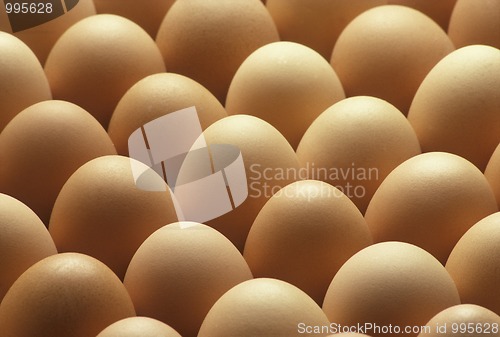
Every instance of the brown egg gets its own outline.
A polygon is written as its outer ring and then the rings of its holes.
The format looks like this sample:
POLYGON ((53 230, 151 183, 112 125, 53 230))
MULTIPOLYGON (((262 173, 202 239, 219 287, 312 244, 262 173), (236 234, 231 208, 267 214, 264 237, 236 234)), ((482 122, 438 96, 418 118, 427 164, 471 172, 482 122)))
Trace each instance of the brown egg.
POLYGON ((213 227, 228 237, 239 250, 243 251, 245 241, 251 226, 260 210, 268 199, 281 188, 299 179, 299 164, 295 153, 290 145, 282 135, 271 125, 257 117, 245 115, 234 115, 219 120, 206 129, 203 134, 207 144, 229 144, 237 147, 241 152, 246 173, 248 196, 244 202, 230 212, 207 222, 209 226, 213 227))
POLYGON ((195 337, 206 314, 219 297, 232 287, 239 283, 252 278, 250 270, 242 256, 229 240, 217 231, 207 226, 192 222, 179 222, 164 227, 158 230, 145 240, 135 254, 128 268, 125 278, 124 283, 132 298, 138 315, 143 315, 160 320, 174 328, 184 337, 195 337))
POLYGON ((182 337, 174 329, 160 321, 146 317, 132 317, 123 319, 112 324, 98 334, 97 337, 182 337))
POLYGON ((36 263, 20 276, 7 293, 0 305, 0 329, 3 337, 82 337, 95 336, 107 326, 123 318, 135 316, 133 304, 124 286, 112 271, 99 261, 86 255, 75 253, 65 253, 48 257, 36 263))
POLYGON ((421 248, 410 244, 399 242, 385 242, 370 246, 357 253, 346 262, 337 273, 329 287, 323 305, 323 309, 334 326, 350 326, 360 324, 365 328, 362 332, 374 337, 379 336, 389 337, 405 335, 410 336, 417 336, 418 332, 403 330, 408 326, 412 327, 424 325, 436 314, 450 306, 460 304, 459 296, 455 285, 443 266, 431 255, 421 248), (367 327, 365 323, 372 324, 367 327))
POLYGON ((253 52, 242 64, 234 76, 229 89, 226 102, 226 108, 229 115, 244 114, 253 115, 267 121, 278 129, 295 149, 306 129, 318 115, 330 106, 345 97, 342 86, 335 72, 326 60, 313 50, 300 44, 289 42, 275 42, 262 47, 253 52))
POLYGON ((418 0, 388 0, 388 4, 401 5, 407 6, 415 9, 425 14, 438 23, 443 30, 447 30, 451 14, 457 0, 442 0, 438 1, 418 0))
POLYGON ((100 156, 116 153, 113 145, 106 132, 98 122, 87 112, 81 108, 71 103, 63 101, 44 101, 28 107, 16 116, 6 127, 0 135, 0 192, 11 195, 29 206, 47 226, 54 202, 62 186, 74 171, 86 162, 100 156))
POLYGON ((500 210, 500 142, 499 144, 491 157, 485 170, 485 175, 491 186, 496 198, 498 206, 500 210))
POLYGON ((450 255, 446 264, 446 268, 456 283, 463 304, 464 303, 471 303, 483 306, 495 312, 500 315, 500 296, 498 296, 498 284, 500 284, 499 262, 500 258, 500 212, 497 212, 479 221, 468 231, 464 235, 456 245, 450 255))
POLYGON ((0 303, 8 289, 21 274, 32 265, 40 260, 51 255, 58 254, 53 241, 43 223, 34 212, 21 202, 5 194, 0 194, 0 255, 1 259, 0 270, 0 303))
POLYGON ((169 10, 158 31, 156 41, 162 53, 166 65, 169 71, 185 75, 203 85, 217 97, 220 102, 224 102, 231 79, 242 62, 256 49, 268 43, 279 41, 278 33, 271 18, 264 5, 258 0, 220 0, 216 1, 196 0, 189 1, 176 1, 169 10))
POLYGON ((461 337, 480 336, 485 335, 493 337, 500 337, 499 331, 500 317, 493 312, 480 306, 468 304, 460 304, 446 309, 439 313, 430 320, 423 329, 422 333, 419 334, 419 337, 461 337))
POLYGON ((128 146, 128 139, 133 132, 147 123, 168 113, 195 106, 201 126, 203 130, 217 120, 227 116, 226 112, 221 104, 208 90, 198 83, 182 75, 170 73, 162 73, 148 76, 132 86, 120 100, 113 114, 109 125, 108 132, 116 147, 119 154, 129 155, 128 146))
POLYGON ((406 114, 414 95, 423 79, 435 64, 446 55, 454 50, 453 44, 443 30, 427 16, 413 9, 404 6, 389 5, 372 8, 364 12, 351 21, 341 33, 333 50, 331 62, 341 81, 347 96, 367 95, 377 97, 386 100, 395 106, 402 112, 406 114))
POLYGON ((313 122, 304 135, 297 149, 297 156, 309 179, 316 179, 325 181, 337 187, 354 202, 360 211, 364 213, 373 195, 380 184, 391 171, 402 162, 420 153, 420 148, 417 137, 407 120, 399 110, 389 103, 377 98, 365 96, 357 96, 340 101, 326 110, 313 122))
POLYGON ((34 54, 22 41, 8 33, 0 32, 0 47, 1 53, 0 76, 0 132, 16 114, 31 105, 44 100, 50 100, 52 96, 48 82, 42 67, 34 54))
MULTIPOLYGON (((75 4, 72 8, 63 15, 56 17, 49 21, 27 29, 15 32, 14 35, 26 43, 35 54, 43 66, 50 51, 57 40, 68 28, 77 22, 82 19, 96 14, 93 0, 79 0, 77 1, 69 1, 75 4)), ((7 17, 4 11, 0 11, 0 30, 6 31, 12 34, 12 29, 7 20, 7 17)))
MULTIPOLYGON (((301 290, 286 282, 268 278, 260 278, 244 282, 227 291, 214 305, 210 310, 202 324, 198 337, 229 336, 249 337, 262 336, 303 336, 306 330, 314 327, 329 328, 329 321, 318 305, 301 290)), ((328 333, 319 333, 314 336, 324 336, 328 333)))
POLYGON ((155 38, 159 27, 165 15, 175 0, 155 0, 151 1, 123 0, 94 0, 97 12, 100 14, 106 13, 119 15, 133 21, 139 25, 153 38, 155 38))
POLYGON ((111 115, 121 97, 133 84, 144 77, 155 73, 164 72, 165 68, 160 51, 150 36, 141 27, 129 20, 115 15, 103 14, 89 17, 80 21, 67 30, 56 43, 48 57, 45 66, 45 71, 55 98, 69 101, 79 105, 90 112, 106 129, 111 115))
POLYGON ((347 24, 358 15, 364 11, 376 6, 386 4, 387 0, 358 0, 354 1, 346 0, 317 0, 313 1, 293 0, 268 0, 266 5, 276 25, 282 40, 287 41, 292 41, 300 43, 314 49, 326 59, 330 59, 333 47, 338 37, 347 24))
POLYGON ((408 115, 408 119, 414 128, 424 152, 433 151, 443 151, 457 154, 467 159, 483 170, 497 145, 500 141, 500 96, 498 92, 500 85, 500 50, 492 47, 479 45, 461 48, 442 59, 429 73, 420 86, 414 98, 408 115))
POLYGON ((473 1, 467 0, 458 0, 452 13, 449 26, 448 33, 455 46, 459 48, 467 45, 482 44, 500 48, 500 3, 496 0, 477 0, 473 1))
POLYGON ((394 240, 408 242, 423 248, 433 255, 444 264, 451 251, 462 235, 476 222, 486 216, 498 211, 495 199, 490 187, 485 177, 473 164, 462 158, 453 154, 438 152, 433 152, 419 155, 407 160, 392 171, 382 183, 374 195, 366 211, 365 218, 373 236, 375 242, 390 241, 394 240))
POLYGON ((345 261, 357 252, 372 243, 371 235, 363 217, 356 207, 341 191, 326 183, 313 180, 302 180, 286 186, 271 197, 260 211, 251 228, 245 245, 244 256, 249 265, 254 277, 271 277, 286 281, 298 287, 305 292, 320 305, 332 278, 345 261))
POLYGON ((165 182, 153 170, 149 169, 150 183, 157 191, 148 191, 138 188, 134 180, 132 165, 146 166, 130 158, 119 156, 104 156, 88 162, 79 168, 65 183, 55 202, 49 226, 49 230, 59 252, 79 252, 95 257, 104 263, 123 279, 129 263, 137 249, 147 237, 160 227, 178 221, 173 203, 165 182))

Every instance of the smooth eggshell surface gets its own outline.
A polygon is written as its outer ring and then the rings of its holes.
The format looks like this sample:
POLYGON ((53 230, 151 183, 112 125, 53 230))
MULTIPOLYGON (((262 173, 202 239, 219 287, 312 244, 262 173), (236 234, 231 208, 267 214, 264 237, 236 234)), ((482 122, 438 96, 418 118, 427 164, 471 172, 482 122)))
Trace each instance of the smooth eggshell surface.
POLYGON ((162 322, 148 317, 132 317, 123 319, 112 324, 98 334, 97 337, 183 337, 177 333, 174 329, 162 322))
POLYGON ((498 206, 500 210, 500 142, 499 144, 491 157, 485 170, 485 175, 492 188, 496 198, 498 206))
POLYGON ((457 1, 458 0, 442 0, 438 1, 418 0, 388 0, 388 4, 401 5, 407 6, 415 9, 425 14, 438 23, 443 30, 447 31, 450 19, 451 14, 457 1))

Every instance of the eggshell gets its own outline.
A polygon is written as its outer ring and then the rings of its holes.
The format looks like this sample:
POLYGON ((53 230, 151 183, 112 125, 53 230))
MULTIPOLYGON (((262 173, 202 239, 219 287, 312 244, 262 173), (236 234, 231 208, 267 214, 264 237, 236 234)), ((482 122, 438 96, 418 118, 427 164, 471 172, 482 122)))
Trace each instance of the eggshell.
POLYGON ((418 0, 388 0, 388 4, 401 5, 407 6, 415 9, 425 14, 435 21, 443 30, 447 31, 451 14, 455 5, 458 0, 442 0, 438 1, 418 0))
POLYGON ((127 0, 94 0, 97 12, 100 14, 106 13, 119 15, 128 19, 138 24, 153 38, 155 38, 159 27, 164 17, 169 9, 176 0, 151 0, 147 1, 127 0))
POLYGON ((147 238, 137 251, 131 261, 124 280, 125 285, 131 296, 138 314, 154 318, 162 321, 175 329, 184 337, 196 336, 199 328, 206 314, 219 297, 232 287, 239 283, 252 278, 250 269, 241 255, 228 239, 214 229, 201 224, 190 222, 179 222, 162 227, 147 238))
POLYGON ((0 192, 8 194, 23 202, 33 210, 47 226, 54 202, 62 186, 74 171, 86 162, 100 156, 117 153, 105 130, 87 111, 71 103, 63 101, 45 101, 33 105, 20 112, 5 128, 0 135, 0 192))
POLYGON ((165 67, 159 50, 150 36, 138 25, 127 19, 112 14, 102 14, 85 18, 69 28, 57 41, 47 59, 45 69, 54 97, 75 103, 88 110, 106 129, 112 113, 123 94, 136 82, 146 76, 165 71, 165 67))
POLYGON ((464 0, 458 0, 451 15, 448 33, 455 46, 459 48, 467 45, 482 44, 500 48, 500 3, 496 0, 478 0, 474 1, 464 0))
POLYGON ((116 147, 119 154, 128 155, 128 139, 133 132, 147 123, 168 113, 195 106, 202 129, 204 129, 217 120, 227 116, 225 109, 221 104, 208 90, 198 83, 182 75, 169 73, 151 75, 139 81, 130 88, 119 101, 110 121, 108 132, 116 147))
MULTIPOLYGON (((36 56, 42 65, 44 64, 50 51, 59 37, 71 26, 82 19, 96 14, 93 0, 80 0, 71 2, 76 4, 63 15, 56 17, 49 21, 31 28, 13 33, 13 34, 27 44, 36 56)), ((0 30, 12 33, 12 29, 8 22, 7 13, 2 10, 0 12, 0 30)))
POLYGON ((8 289, 21 274, 33 264, 44 258, 58 253, 54 243, 42 221, 38 218, 34 212, 21 202, 5 194, 0 194, 0 255, 1 259, 0 270, 0 303, 8 289))
POLYGON ((51 256, 39 261, 22 274, 9 290, 0 305, 0 329, 3 337, 82 337, 95 336, 103 329, 114 322, 127 317, 135 316, 134 307, 123 285, 113 272, 102 263, 95 259, 85 255, 76 253, 65 253, 51 256))
POLYGON ((346 0, 317 0, 313 1, 293 0, 268 0, 266 5, 278 29, 281 40, 298 42, 315 50, 328 60, 330 59, 333 47, 338 37, 347 24, 358 15, 365 11, 373 7, 386 4, 387 0, 358 0, 354 1, 346 0))
POLYGON ((471 303, 483 306, 493 311, 497 314, 500 314, 500 297, 498 287, 500 283, 500 269, 498 268, 500 257, 500 211, 478 221, 472 228, 467 231, 453 249, 446 263, 446 268, 454 280, 456 284, 461 297, 462 303, 471 303))
POLYGON ((176 1, 171 7, 159 28, 156 41, 162 53, 166 65, 169 71, 185 75, 205 86, 210 91, 218 98, 220 102, 224 102, 230 82, 236 71, 245 58, 258 48, 268 43, 279 41, 278 31, 264 5, 258 0, 220 0, 216 1, 196 0, 190 1, 176 1))
POLYGON ((499 144, 491 157, 485 170, 485 175, 495 195, 499 209, 500 209, 500 142, 499 144))
POLYGON ((462 235, 476 222, 486 216, 498 211, 495 199, 490 187, 485 177, 473 164, 462 158, 452 154, 440 152, 433 152, 419 155, 407 160, 392 171, 386 178, 375 193, 366 211, 365 218, 373 236, 375 242, 390 241, 394 240, 408 242, 423 248, 432 254, 444 264, 451 251, 462 235))
POLYGON ((0 31, 0 48, 1 52, 0 75, 0 133, 11 119, 21 111, 29 106, 38 102, 51 99, 52 95, 50 89, 49 84, 42 67, 33 52, 20 40, 10 34, 6 33, 0 31))
MULTIPOLYGON (((335 276, 330 285, 323 304, 323 309, 332 323, 348 326, 359 324, 371 323, 373 327, 362 332, 374 336, 401 336, 395 329, 387 333, 383 333, 374 329, 375 325, 379 327, 397 326, 401 329, 407 326, 422 326, 436 314, 450 306, 460 304, 460 299, 455 285, 443 266, 431 255, 421 248, 410 244, 399 242, 385 242, 370 246, 362 250, 349 259, 341 268, 335 276)), ((404 333, 409 336, 416 336, 417 333, 404 333)))
MULTIPOLYGON (((309 326, 328 326, 329 322, 322 310, 312 299, 299 289, 283 281, 266 278, 260 278, 247 281, 240 284, 227 291, 214 305, 210 310, 202 324, 198 337, 227 336, 252 337, 259 336, 303 336, 299 331, 299 324, 302 323, 309 326)), ((319 337, 327 334, 314 334, 319 337)))
POLYGON ((341 191, 326 183, 313 180, 302 180, 286 186, 271 197, 260 211, 251 228, 245 245, 244 256, 255 277, 271 277, 286 281, 300 288, 320 305, 332 278, 345 261, 357 252, 372 243, 372 238, 363 216, 355 206, 341 191))
POLYGON ((423 79, 434 65, 447 54, 454 50, 453 44, 443 30, 430 18, 416 10, 403 6, 387 5, 373 8, 364 12, 351 21, 342 32, 334 47, 331 60, 331 64, 336 71, 342 83, 347 96, 367 95, 381 98, 390 102, 406 115, 414 95, 423 79))
POLYGON ((443 151, 457 154, 471 161, 483 171, 495 148, 500 141, 500 96, 498 92, 500 85, 500 50, 492 47, 479 45, 465 47, 457 50, 442 59, 429 73, 420 86, 414 98, 408 115, 408 119, 414 128, 424 152, 433 151, 443 151))
POLYGON ((481 335, 485 334, 489 336, 496 337, 500 336, 498 329, 500 322, 500 317, 493 312, 480 306, 468 304, 461 304, 446 309, 434 316, 426 325, 426 330, 419 334, 419 337, 429 336, 430 337, 465 337, 481 335))
POLYGON ((98 334, 97 337, 182 337, 171 327, 157 320, 146 317, 132 317, 123 319, 112 324, 98 334))
POLYGON ((149 170, 157 179, 150 182, 157 187, 156 191, 146 191, 137 187, 132 172, 132 165, 147 167, 141 163, 129 158, 120 156, 104 156, 88 162, 79 168, 66 182, 58 196, 54 206, 49 226, 49 230, 59 251, 64 252, 70 251, 84 253, 99 259, 114 271, 120 278, 124 277, 127 267, 135 252, 146 238, 160 227, 177 221, 177 217, 171 197, 165 182, 153 170, 149 170))
POLYGON ((293 42, 276 42, 261 47, 251 54, 241 65, 234 76, 229 89, 226 102, 226 108, 229 115, 244 114, 253 115, 265 120, 274 126, 282 133, 292 146, 296 148, 303 134, 315 118, 328 107, 345 97, 342 86, 336 74, 327 61, 312 49, 293 42))
POLYGON ((297 155, 302 167, 307 173, 308 178, 322 180, 334 185, 350 198, 362 213, 364 213, 373 195, 380 184, 393 169, 404 161, 420 153, 420 148, 417 137, 407 120, 399 110, 389 103, 378 98, 365 96, 358 96, 345 99, 328 108, 313 122, 304 135, 297 149, 297 155))
POLYGON ((242 204, 228 213, 207 222, 209 226, 213 227, 228 237, 239 250, 243 251, 245 241, 251 226, 260 210, 268 199, 281 188, 299 179, 300 172, 297 157, 291 146, 281 134, 271 125, 257 117, 245 115, 234 115, 222 119, 209 126, 203 133, 208 145, 215 144, 228 144, 236 146, 241 152, 246 173, 248 196, 242 204))

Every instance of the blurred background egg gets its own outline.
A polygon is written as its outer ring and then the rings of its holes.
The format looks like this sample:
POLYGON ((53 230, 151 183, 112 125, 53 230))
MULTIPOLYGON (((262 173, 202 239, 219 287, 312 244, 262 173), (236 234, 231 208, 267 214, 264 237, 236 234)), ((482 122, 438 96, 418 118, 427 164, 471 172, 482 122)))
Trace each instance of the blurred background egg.
POLYGON ((425 14, 438 23, 443 30, 447 31, 451 14, 457 0, 442 0, 438 1, 418 0, 388 0, 388 4, 401 5, 407 6, 415 9, 425 14))
POLYGON ((0 32, 0 49, 1 53, 0 70, 0 132, 16 114, 29 106, 38 102, 52 99, 52 95, 50 89, 49 84, 42 67, 34 54, 22 41, 8 33, 0 32))
POLYGON ((229 88, 225 106, 229 115, 240 114, 254 115, 268 122, 278 129, 295 149, 306 129, 318 115, 330 106, 345 97, 342 86, 336 74, 327 61, 312 49, 293 42, 275 42, 261 47, 251 54, 241 65, 234 76, 229 88))
MULTIPOLYGON (((260 278, 244 282, 227 291, 212 307, 203 322, 198 337, 226 336, 253 337, 258 336, 303 336, 304 332, 300 333, 300 322, 306 326, 328 326, 329 322, 322 310, 313 300, 297 287, 283 281, 267 278, 260 278)), ((327 333, 319 333, 314 336, 325 336, 327 333)))
POLYGON ((279 41, 278 33, 270 15, 260 0, 220 0, 216 1, 196 0, 174 2, 164 19, 157 34, 156 41, 162 53, 166 66, 169 71, 187 76, 203 85, 215 95, 224 104, 230 82, 236 71, 245 58, 258 48, 268 43, 279 41))
POLYGON ((125 285, 130 294, 138 315, 151 317, 166 323, 177 331, 184 337, 196 337, 200 326, 206 314, 219 297, 235 285, 252 278, 250 270, 240 253, 229 240, 216 230, 207 226, 192 222, 179 222, 162 227, 147 238, 137 251, 131 261, 124 280, 125 285))
POLYGON ((402 162, 420 153, 420 147, 415 133, 402 113, 390 103, 374 97, 358 96, 345 99, 328 108, 313 122, 304 135, 297 149, 297 156, 302 167, 307 173, 308 178, 322 180, 335 186, 351 199, 361 212, 364 213, 373 195, 380 184, 391 171, 402 162))
POLYGON ((101 262, 86 255, 75 253, 66 253, 50 256, 36 263, 20 276, 7 293, 0 305, 0 329, 3 337, 82 337, 95 336, 102 330, 109 325, 124 318, 135 316, 135 312, 131 299, 123 285, 115 274, 101 262))
POLYGON ((384 99, 395 106, 406 115, 412 99, 419 85, 431 68, 443 57, 454 50, 453 44, 442 28, 430 18, 418 11, 408 7, 395 5, 387 5, 373 8, 362 13, 349 23, 339 36, 332 53, 331 63, 341 81, 347 96, 368 95, 384 99))
POLYGON ((477 0, 473 1, 467 0, 458 0, 452 13, 448 30, 448 34, 455 45, 458 48, 468 45, 480 44, 489 45, 500 49, 500 2, 497 0, 477 0))
POLYGON ((268 0, 266 3, 267 8, 273 19, 279 32, 281 40, 297 42, 309 47, 315 50, 328 60, 330 59, 333 47, 338 37, 347 24, 358 15, 364 11, 373 7, 386 4, 387 0, 316 0, 312 1, 296 0, 268 0))
POLYGON ((11 195, 31 208, 47 226, 55 199, 63 185, 73 172, 86 162, 97 157, 117 153, 109 137, 103 128, 88 112, 76 105, 63 101, 45 101, 33 105, 20 112, 5 128, 0 135, 0 192, 11 195))
POLYGON ((5 194, 0 194, 0 291, 0 303, 10 287, 21 274, 32 265, 40 260, 51 255, 57 254, 56 247, 45 226, 34 212, 21 202, 5 194))
POLYGON ((129 155, 128 146, 128 139, 134 131, 150 121, 175 111, 194 106, 203 130, 217 120, 227 116, 226 112, 220 102, 203 86, 189 78, 182 75, 171 73, 164 73, 151 75, 139 81, 130 88, 119 101, 110 121, 108 132, 116 147, 119 154, 124 155, 129 155))
POLYGON ((473 164, 458 156, 442 152, 433 152, 415 156, 402 163, 389 174, 376 191, 366 211, 365 218, 373 236, 375 242, 390 241, 396 240, 411 243, 423 248, 433 255, 444 264, 454 246, 466 231, 476 222, 486 216, 498 211, 495 198, 485 177, 473 164))
POLYGON ((456 283, 462 302, 480 305, 500 315, 500 299, 498 287, 500 283, 500 272, 499 268, 500 254, 500 211, 480 220, 471 228, 467 231, 456 245, 450 255, 446 263, 446 268, 456 283))
MULTIPOLYGON (((455 285, 444 267, 433 256, 417 246, 400 242, 384 242, 367 247, 356 254, 345 263, 334 277, 327 291, 323 305, 323 309, 331 322, 345 326, 369 323, 379 326, 387 327, 391 325, 400 327, 425 325, 434 315, 451 306, 460 304, 460 299, 455 285)), ((382 331, 368 330, 364 332, 374 337, 380 336, 391 337, 400 336, 393 328, 393 333, 384 333, 382 331)), ((408 336, 417 336, 418 333, 404 333, 408 336)))
POLYGON ((160 52, 153 40, 141 27, 129 20, 119 16, 108 14, 102 14, 85 18, 69 28, 57 41, 47 59, 45 66, 45 70, 54 98, 69 101, 79 105, 88 111, 106 128, 112 113, 121 97, 131 86, 144 77, 155 73, 164 72, 165 68, 160 52))
POLYGON ((345 261, 357 252, 372 243, 372 238, 363 216, 355 206, 341 191, 326 183, 313 180, 302 180, 286 186, 269 199, 259 213, 251 228, 245 245, 244 256, 249 265, 254 277, 269 277, 284 280, 298 287, 305 292, 320 305, 332 278, 345 261))
POLYGON ((49 230, 59 252, 79 252, 95 257, 104 263, 123 279, 130 260, 143 241, 158 228, 178 220, 167 184, 151 168, 149 174, 153 175, 149 184, 156 186, 156 191, 144 190, 138 187, 134 180, 132 165, 138 165, 148 169, 145 165, 130 158, 119 156, 104 156, 88 162, 75 171, 63 186, 55 202, 49 226, 49 230))
POLYGON ((500 142, 499 144, 491 157, 485 170, 485 175, 492 188, 496 198, 498 206, 500 210, 500 142))
POLYGON ((441 60, 426 76, 415 95, 409 111, 408 118, 417 135, 424 152, 435 151, 444 151, 457 154, 467 159, 483 170, 496 147, 500 141, 500 92, 500 50, 489 46, 476 45, 458 49, 441 60))
POLYGON ((148 317, 132 317, 123 319, 112 324, 99 333, 96 337, 182 337, 174 329, 162 322, 148 317))

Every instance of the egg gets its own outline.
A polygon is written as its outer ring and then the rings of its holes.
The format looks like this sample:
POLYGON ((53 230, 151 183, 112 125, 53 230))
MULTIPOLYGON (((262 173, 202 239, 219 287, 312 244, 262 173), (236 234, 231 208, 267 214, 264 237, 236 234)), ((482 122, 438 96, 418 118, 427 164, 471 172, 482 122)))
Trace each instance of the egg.
POLYGON ((125 286, 129 292, 138 314, 154 318, 166 323, 177 331, 184 337, 195 337, 206 314, 219 297, 235 285, 252 278, 250 270, 242 256, 230 241, 217 231, 207 226, 192 222, 179 222, 162 227, 149 236, 139 248, 130 262, 124 281, 125 286))
POLYGON ((117 103, 126 91, 139 80, 149 75, 166 71, 159 49, 151 38, 141 27, 129 20, 112 14, 101 14, 92 16, 84 19, 71 26, 58 40, 49 54, 45 66, 45 71, 55 98, 72 102, 87 110, 106 128, 117 103))
POLYGON ((155 38, 159 27, 164 17, 169 9, 176 0, 155 0, 151 1, 121 0, 94 0, 97 12, 100 14, 106 13, 119 15, 127 18, 141 26, 152 38, 155 38))
POLYGON ((341 191, 326 183, 312 180, 302 180, 284 187, 269 199, 259 213, 251 228, 245 245, 244 256, 252 271, 254 277, 269 277, 284 280, 298 287, 305 292, 320 305, 332 278, 345 261, 357 252, 372 243, 372 238, 363 216, 356 207, 341 191))
POLYGON ((0 303, 10 287, 21 274, 33 264, 46 257, 57 254, 56 247, 45 226, 33 211, 21 202, 5 194, 0 194, 0 254, 1 258, 0 271, 0 303))
MULTIPOLYGON (((260 278, 244 282, 227 291, 212 307, 203 322, 198 337, 226 336, 253 337, 258 336, 302 336, 307 330, 317 327, 321 329, 329 327, 329 321, 321 309, 312 299, 299 289, 283 281, 267 278, 260 278)), ((314 333, 315 336, 325 336, 327 333, 314 333)), ((307 335, 313 335, 310 331, 307 335)))
POLYGON ((191 79, 182 75, 171 73, 163 73, 148 76, 134 84, 124 95, 120 100, 113 114, 108 128, 108 132, 120 155, 129 155, 128 146, 128 139, 134 131, 150 121, 176 111, 193 106, 195 107, 201 127, 205 129, 215 121, 227 116, 225 109, 217 99, 203 86, 191 79))
POLYGON ((476 45, 458 49, 441 60, 429 73, 420 86, 414 98, 409 111, 408 118, 417 135, 424 152, 435 151, 443 151, 457 154, 467 159, 483 170, 497 145, 500 141, 500 96, 498 92, 500 85, 500 50, 489 46, 476 45))
POLYGON ((491 157, 485 170, 485 175, 489 182, 492 188, 496 198, 499 209, 500 209, 500 142, 499 144, 491 157))
POLYGON ((308 178, 322 180, 335 186, 351 199, 361 212, 365 212, 369 202, 379 185, 392 170, 404 161, 420 153, 420 146, 415 133, 402 113, 390 103, 374 97, 362 96, 348 98, 337 103, 325 110, 311 125, 303 136, 297 149, 297 156, 302 167, 307 173, 308 178))
POLYGON ((355 1, 343 0, 320 0, 313 1, 291 0, 270 0, 266 2, 267 8, 273 19, 279 32, 281 39, 285 41, 293 41, 307 46, 315 50, 328 60, 330 59, 333 47, 338 37, 347 24, 358 15, 367 10, 373 7, 386 4, 387 0, 359 0, 355 1))
POLYGON ((423 332, 419 334, 419 337, 435 337, 439 336, 444 337, 466 337, 480 335, 484 334, 496 337, 500 336, 498 329, 500 322, 500 317, 493 312, 480 306, 468 304, 461 304, 446 309, 434 316, 423 328, 423 332))
POLYGON ((336 71, 342 83, 347 96, 365 95, 378 97, 387 101, 406 114, 414 95, 423 79, 435 64, 442 58, 454 50, 454 46, 444 31, 430 18, 416 10, 404 6, 392 5, 374 7, 364 12, 351 21, 341 33, 334 47, 331 59, 331 64, 336 71))
POLYGON ((75 253, 66 253, 50 256, 33 265, 20 276, 7 293, 0 305, 0 329, 3 337, 83 337, 94 336, 109 325, 124 318, 135 316, 135 312, 131 299, 123 285, 114 273, 101 262, 86 255, 75 253))
POLYGON ((500 281, 500 275, 498 266, 500 258, 500 211, 480 220, 465 233, 453 249, 446 263, 446 268, 455 282, 461 297, 462 303, 470 303, 480 305, 500 315, 500 298, 498 290, 498 285, 500 281))
POLYGON ((23 202, 35 212, 47 226, 54 202, 60 190, 71 174, 87 161, 105 155, 116 154, 116 150, 106 132, 102 127, 88 112, 76 105, 63 101, 45 101, 33 105, 20 112, 5 128, 0 135, 0 193, 8 194, 23 202))
POLYGON ((278 32, 271 18, 264 5, 258 0, 220 0, 216 1, 196 0, 174 2, 161 24, 156 37, 156 41, 162 53, 166 65, 169 71, 187 76, 203 85, 209 90, 223 103, 225 99, 230 82, 236 71, 245 58, 258 48, 266 44, 279 40, 278 32))
POLYGON ((448 34, 457 48, 469 45, 480 44, 489 45, 500 49, 500 3, 495 0, 478 0, 474 1, 462 0, 458 0, 451 15, 448 34))
POLYGON ((154 191, 140 189, 134 180, 133 165, 148 168, 141 163, 129 158, 120 156, 103 156, 87 162, 72 174, 62 188, 55 202, 49 225, 49 230, 59 252, 80 252, 97 258, 113 270, 120 278, 124 277, 127 267, 135 252, 146 238, 156 230, 167 224, 178 221, 172 199, 165 182, 153 170, 149 169, 151 187, 156 187, 154 191))
POLYGON ((417 246, 400 242, 384 242, 367 247, 350 258, 340 269, 333 279, 326 294, 322 308, 334 326, 356 326, 360 324, 365 328, 362 332, 374 337, 381 336, 399 336, 403 333, 409 336, 417 336, 418 332, 402 330, 407 326, 414 327, 423 325, 431 319, 434 315, 451 306, 460 304, 460 299, 455 285, 444 267, 433 256, 417 246), (367 327, 365 323, 372 324, 367 327))
POLYGON ((458 156, 442 152, 432 152, 416 156, 402 163, 389 174, 376 191, 366 211, 365 218, 373 236, 375 242, 390 241, 394 240, 408 242, 423 248, 433 255, 444 264, 453 248, 464 233, 476 222, 486 216, 498 211, 495 199, 490 187, 485 177, 473 164, 458 156))
POLYGON ((132 317, 123 319, 112 324, 99 333, 96 337, 182 337, 171 327, 157 320, 146 317, 132 317))
POLYGON ((0 47, 1 53, 0 76, 0 133, 11 119, 21 111, 33 104, 47 100, 51 100, 52 96, 47 78, 39 61, 30 49, 20 40, 10 34, 0 31, 0 47))
POLYGON ((451 14, 455 5, 458 0, 444 0, 438 1, 416 0, 388 0, 389 5, 390 4, 407 6, 415 9, 427 15, 437 23, 443 30, 447 31, 451 14))
MULTIPOLYGON (((77 1, 70 1, 73 6, 62 15, 52 18, 51 20, 23 30, 13 32, 11 27, 8 23, 8 19, 5 11, 0 11, 0 30, 11 33, 26 43, 36 56, 42 65, 44 64, 50 51, 59 37, 71 26, 82 19, 96 14, 93 0, 79 0, 77 1)), ((38 10, 42 11, 40 5, 38 10)))
POLYGON ((253 115, 267 121, 279 130, 295 149, 307 128, 318 115, 330 106, 345 97, 343 89, 338 77, 327 61, 312 49, 293 42, 275 42, 264 46, 253 52, 239 67, 230 84, 225 105, 229 115, 240 114, 253 115))

